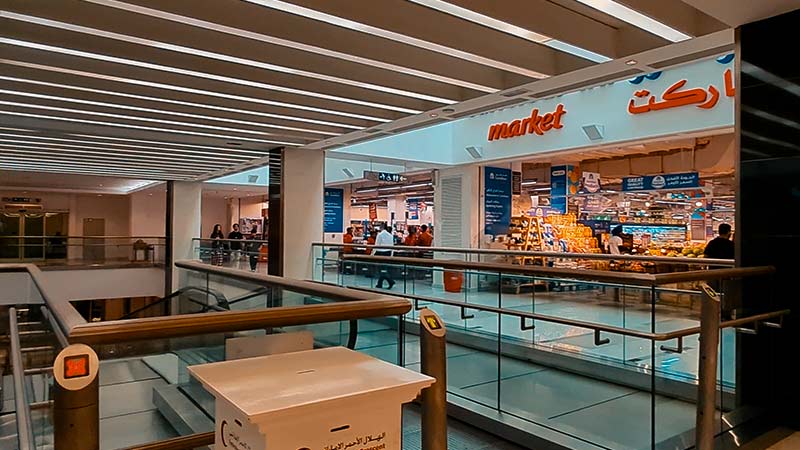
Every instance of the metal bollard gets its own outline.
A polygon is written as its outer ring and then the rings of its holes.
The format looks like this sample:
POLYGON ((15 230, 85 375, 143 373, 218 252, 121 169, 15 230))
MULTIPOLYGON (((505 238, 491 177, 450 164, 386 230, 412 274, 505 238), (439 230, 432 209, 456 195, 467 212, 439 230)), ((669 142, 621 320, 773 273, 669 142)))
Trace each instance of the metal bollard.
POLYGON ((436 383, 422 391, 422 450, 446 450, 448 446, 447 419, 447 376, 445 327, 438 315, 425 307, 420 312, 421 372, 436 379, 436 383))
POLYGON ((701 286, 705 298, 701 305, 701 321, 698 384, 698 392, 696 422, 696 449, 701 450, 713 450, 715 435, 714 431, 716 403, 717 365, 720 324, 720 313, 721 307, 719 294, 704 282, 701 286))
POLYGON ((64 348, 56 358, 53 367, 55 381, 53 410, 54 428, 54 450, 99 450, 99 381, 98 376, 99 362, 96 354, 88 345, 76 344, 64 348))

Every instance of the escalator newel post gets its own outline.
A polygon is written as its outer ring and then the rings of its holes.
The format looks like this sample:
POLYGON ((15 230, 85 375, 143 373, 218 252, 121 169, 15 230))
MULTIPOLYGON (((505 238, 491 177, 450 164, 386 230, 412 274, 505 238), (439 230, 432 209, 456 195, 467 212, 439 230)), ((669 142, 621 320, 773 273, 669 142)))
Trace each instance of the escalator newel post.
POLYGON ((422 450, 446 450, 448 446, 447 434, 447 420, 446 341, 444 324, 438 315, 427 308, 423 308, 420 313, 421 370, 423 374, 433 377, 437 380, 433 385, 423 390, 421 395, 422 405, 422 450))
POLYGON ((99 381, 98 377, 99 361, 96 353, 88 346, 81 344, 73 344, 63 349, 56 358, 53 367, 54 379, 54 450, 99 450, 99 381))
POLYGON ((714 450, 715 424, 717 366, 720 324, 720 295, 706 283, 702 283, 700 287, 705 297, 701 304, 701 320, 698 380, 698 391, 696 423, 696 450, 714 450))

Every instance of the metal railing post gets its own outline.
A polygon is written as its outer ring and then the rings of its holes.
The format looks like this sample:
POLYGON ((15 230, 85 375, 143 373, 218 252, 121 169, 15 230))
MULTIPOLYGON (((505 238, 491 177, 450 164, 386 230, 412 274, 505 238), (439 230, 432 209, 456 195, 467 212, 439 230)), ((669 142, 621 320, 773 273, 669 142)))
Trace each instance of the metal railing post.
POLYGON ((11 352, 12 375, 14 386, 14 399, 16 414, 18 448, 21 450, 36 450, 36 445, 35 438, 32 429, 32 423, 29 404, 27 398, 24 381, 24 367, 21 354, 21 347, 19 337, 17 317, 17 309, 13 307, 9 309, 9 333, 11 352))
POLYGON ((702 283, 701 287, 705 298, 701 304, 701 321, 699 341, 700 346, 698 376, 698 395, 696 419, 696 449, 701 450, 714 450, 714 428, 716 397, 717 362, 720 326, 720 296, 707 283, 702 283))
POLYGON ((423 390, 421 395, 422 405, 422 437, 421 442, 423 450, 444 450, 448 449, 447 432, 447 381, 446 344, 444 323, 437 314, 424 307, 420 312, 421 373, 435 378, 436 382, 431 386, 423 390))

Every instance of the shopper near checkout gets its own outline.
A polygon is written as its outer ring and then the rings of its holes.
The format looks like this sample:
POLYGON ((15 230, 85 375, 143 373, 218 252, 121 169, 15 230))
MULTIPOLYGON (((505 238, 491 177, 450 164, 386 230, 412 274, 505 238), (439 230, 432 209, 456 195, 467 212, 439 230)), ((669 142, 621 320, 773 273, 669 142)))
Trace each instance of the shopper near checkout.
POLYGON ((613 229, 611 233, 612 235, 608 243, 609 250, 610 254, 615 255, 622 254, 620 249, 623 245, 622 235, 623 229, 621 225, 619 225, 613 229))
POLYGON ((706 258, 717 259, 734 259, 735 255, 735 245, 731 239, 731 227, 728 223, 719 224, 718 231, 719 236, 710 241, 706 246, 703 253, 706 258))
MULTIPOLYGON (((375 245, 381 247, 381 246, 390 247, 394 246, 394 238, 392 232, 392 226, 386 225, 383 230, 378 235, 376 239, 375 245)), ((392 289, 396 282, 392 279, 390 271, 392 269, 387 265, 379 268, 379 275, 376 288, 382 289, 384 281, 388 281, 388 289, 392 289)), ((378 249, 374 252, 376 256, 392 256, 392 250, 378 249)))
POLYGON ((408 230, 408 234, 405 239, 404 241, 404 245, 407 246, 417 246, 418 244, 418 237, 417 230, 415 226, 409 226, 408 230))

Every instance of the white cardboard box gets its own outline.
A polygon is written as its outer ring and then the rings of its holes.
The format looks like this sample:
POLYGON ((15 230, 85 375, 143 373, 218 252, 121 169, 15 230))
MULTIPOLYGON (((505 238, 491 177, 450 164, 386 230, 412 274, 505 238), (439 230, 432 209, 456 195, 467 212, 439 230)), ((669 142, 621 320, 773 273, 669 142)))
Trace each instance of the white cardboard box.
POLYGON ((433 378, 415 372, 342 347, 322 349, 215 363, 188 367, 190 372, 216 399, 216 434, 215 449, 250 450, 400 450, 402 404, 412 401, 421 390, 433 384, 433 378))

